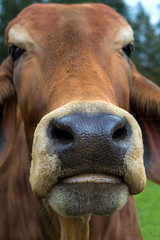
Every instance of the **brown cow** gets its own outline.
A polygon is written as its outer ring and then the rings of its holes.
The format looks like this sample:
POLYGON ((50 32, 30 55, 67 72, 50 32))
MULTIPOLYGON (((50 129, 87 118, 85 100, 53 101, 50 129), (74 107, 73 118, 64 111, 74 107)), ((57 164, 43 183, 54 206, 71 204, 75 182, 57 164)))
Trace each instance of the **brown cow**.
POLYGON ((134 200, 132 195, 142 191, 146 181, 143 160, 143 152, 142 133, 144 141, 144 157, 147 176, 156 183, 160 182, 159 146, 160 140, 160 129, 159 124, 160 112, 159 108, 160 98, 160 91, 158 87, 137 72, 130 58, 133 48, 133 32, 125 19, 109 7, 101 4, 64 5, 52 4, 36 4, 26 8, 13 20, 9 23, 5 33, 5 40, 9 47, 9 57, 1 64, 0 73, 1 127, 1 140, 0 144, 1 156, 0 174, 1 178, 0 185, 1 194, 0 203, 0 240, 7 240, 88 240, 120 239, 135 240, 142 239, 138 225, 134 200))

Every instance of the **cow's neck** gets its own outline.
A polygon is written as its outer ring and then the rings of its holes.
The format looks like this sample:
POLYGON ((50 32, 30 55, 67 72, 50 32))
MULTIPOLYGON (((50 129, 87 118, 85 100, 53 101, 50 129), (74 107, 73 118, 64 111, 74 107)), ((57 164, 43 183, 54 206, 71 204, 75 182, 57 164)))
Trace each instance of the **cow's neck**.
POLYGON ((72 218, 60 216, 59 217, 61 232, 61 240, 89 240, 89 224, 90 216, 86 216, 82 218, 72 218))

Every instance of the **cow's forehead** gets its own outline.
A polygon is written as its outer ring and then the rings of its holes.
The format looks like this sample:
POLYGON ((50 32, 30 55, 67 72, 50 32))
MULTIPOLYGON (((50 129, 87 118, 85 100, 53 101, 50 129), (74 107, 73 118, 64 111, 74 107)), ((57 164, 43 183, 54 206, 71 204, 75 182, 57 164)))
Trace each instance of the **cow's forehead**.
POLYGON ((23 47, 23 43, 30 45, 38 38, 50 38, 54 37, 60 33, 62 37, 62 31, 67 30, 73 33, 77 33, 88 34, 97 32, 106 38, 113 38, 117 41, 123 41, 127 43, 133 41, 133 33, 131 28, 125 19, 115 11, 111 8, 102 4, 71 4, 67 5, 63 4, 35 4, 26 8, 12 21, 9 24, 6 31, 7 40, 12 43, 17 44, 23 47))

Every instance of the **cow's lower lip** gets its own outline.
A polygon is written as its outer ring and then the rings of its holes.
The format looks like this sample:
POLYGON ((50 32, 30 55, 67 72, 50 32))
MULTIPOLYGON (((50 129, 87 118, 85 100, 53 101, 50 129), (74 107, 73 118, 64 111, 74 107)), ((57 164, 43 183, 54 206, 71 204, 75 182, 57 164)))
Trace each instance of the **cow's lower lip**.
POLYGON ((64 178, 59 181, 62 183, 68 184, 83 183, 88 183, 86 182, 91 183, 108 183, 112 184, 121 183, 123 182, 121 178, 117 176, 113 176, 105 174, 80 174, 82 175, 78 175, 70 177, 64 178))
POLYGON ((83 216, 89 214, 103 216, 107 216, 112 214, 122 208, 126 203, 128 199, 129 193, 128 186, 124 183, 123 178, 119 178, 118 176, 115 176, 103 174, 95 174, 84 174, 62 178, 51 188, 47 196, 48 203, 56 212, 63 216, 76 217, 83 216))

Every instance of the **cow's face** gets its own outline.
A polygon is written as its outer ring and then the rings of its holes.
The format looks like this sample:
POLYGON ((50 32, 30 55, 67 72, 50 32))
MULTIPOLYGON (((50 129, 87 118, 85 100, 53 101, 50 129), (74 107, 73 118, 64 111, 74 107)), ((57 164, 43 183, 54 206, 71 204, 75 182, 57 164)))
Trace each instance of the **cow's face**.
POLYGON ((145 186, 145 173, 143 163, 143 148, 141 131, 137 122, 129 112, 129 98, 132 79, 131 61, 129 57, 133 49, 133 33, 131 28, 125 20, 117 13, 107 6, 90 4, 78 5, 49 5, 34 5, 25 9, 20 15, 9 24, 6 33, 11 59, 14 64, 13 77, 13 84, 24 121, 27 140, 32 157, 30 176, 30 181, 33 192, 40 197, 47 198, 50 206, 60 214, 70 216, 80 216, 88 214, 105 215, 111 214, 124 206, 130 194, 138 194, 145 186))

